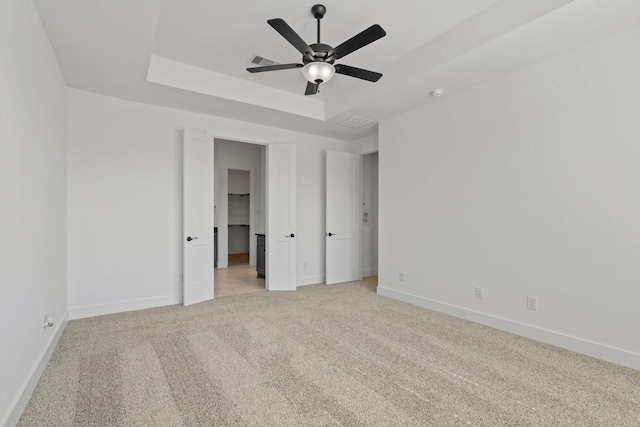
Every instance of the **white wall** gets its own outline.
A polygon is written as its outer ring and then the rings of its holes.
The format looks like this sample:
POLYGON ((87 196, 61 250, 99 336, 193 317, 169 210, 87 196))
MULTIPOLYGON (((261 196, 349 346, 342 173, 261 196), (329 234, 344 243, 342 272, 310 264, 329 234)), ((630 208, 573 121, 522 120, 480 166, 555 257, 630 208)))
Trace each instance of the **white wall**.
POLYGON ((363 155, 363 202, 362 211, 363 215, 362 222, 362 240, 363 254, 362 273, 364 277, 378 275, 378 152, 363 155), (363 217, 366 212, 367 218, 363 217))
POLYGON ((32 391, 66 322, 67 311, 66 272, 66 86, 32 1, 0 1, 0 326, 0 425, 14 425, 32 391), (54 314, 55 326, 43 329, 45 314, 54 314))
POLYGON ((361 154, 367 154, 379 151, 378 150, 379 145, 378 136, 378 131, 375 134, 364 137, 357 140, 353 141, 353 145, 357 152, 361 154))
POLYGON ((324 277, 324 155, 326 149, 349 151, 353 146, 347 142, 236 121, 111 98, 74 89, 69 89, 69 178, 69 305, 72 318, 181 302, 182 242, 182 128, 209 130, 222 139, 249 141, 260 143, 281 142, 295 143, 297 147, 298 272, 298 283, 320 283, 324 277))
POLYGON ((384 122, 380 126, 380 293, 451 313, 640 369, 640 311, 637 306, 640 296, 640 56, 635 53, 640 43, 640 27, 591 45, 423 107, 384 122), (538 297, 538 311, 526 310, 526 296, 538 297), (475 299, 474 287, 484 287, 485 299, 475 299), (406 272, 406 282, 399 282, 399 272, 406 272))
MULTIPOLYGON (((228 189, 229 193, 238 194, 246 194, 250 192, 250 173, 246 170, 242 170, 230 169, 228 173, 228 189)), ((258 161, 259 163, 260 152, 258 147, 257 153, 258 161)))
MULTIPOLYGON (((249 254, 254 251, 250 251, 250 242, 251 238, 250 233, 250 228, 243 226, 233 226, 228 228, 228 254, 249 254)), ((255 260, 253 263, 250 258, 248 263, 255 266, 255 260)))

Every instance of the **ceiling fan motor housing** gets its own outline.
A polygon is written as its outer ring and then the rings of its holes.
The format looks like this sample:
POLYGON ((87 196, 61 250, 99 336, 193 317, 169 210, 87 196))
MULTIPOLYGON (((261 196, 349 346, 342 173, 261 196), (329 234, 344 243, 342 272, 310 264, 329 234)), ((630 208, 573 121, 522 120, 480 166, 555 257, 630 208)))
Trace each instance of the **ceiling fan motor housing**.
POLYGON ((317 43, 309 45, 315 53, 313 60, 306 55, 303 55, 302 59, 304 64, 312 62, 326 62, 332 64, 335 62, 335 56, 328 56, 328 54, 333 48, 329 45, 321 43, 317 43))

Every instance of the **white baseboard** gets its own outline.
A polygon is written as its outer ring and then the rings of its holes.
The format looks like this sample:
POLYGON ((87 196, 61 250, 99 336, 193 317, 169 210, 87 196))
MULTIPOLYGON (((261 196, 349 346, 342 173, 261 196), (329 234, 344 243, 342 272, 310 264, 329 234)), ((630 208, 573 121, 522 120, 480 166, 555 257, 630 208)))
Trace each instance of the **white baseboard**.
POLYGON ((118 313, 163 306, 181 304, 183 301, 182 294, 127 301, 98 305, 79 307, 69 309, 69 317, 71 320, 97 316, 101 315, 118 313))
POLYGON ((379 295, 398 300, 488 326, 535 340, 617 364, 634 369, 640 370, 640 354, 557 332, 529 325, 445 303, 378 286, 377 291, 379 295))
POLYGON ((320 276, 316 276, 298 277, 296 281, 296 285, 299 286, 303 286, 308 285, 325 283, 325 277, 326 276, 322 275, 320 276))
POLYGON ((16 397, 10 406, 8 411, 4 419, 0 421, 0 426, 7 427, 12 427, 16 425, 20 418, 32 394, 36 387, 41 376, 44 371, 57 344, 62 334, 68 323, 69 317, 69 312, 65 311, 62 320, 54 327, 56 328, 49 341, 41 353, 16 397))

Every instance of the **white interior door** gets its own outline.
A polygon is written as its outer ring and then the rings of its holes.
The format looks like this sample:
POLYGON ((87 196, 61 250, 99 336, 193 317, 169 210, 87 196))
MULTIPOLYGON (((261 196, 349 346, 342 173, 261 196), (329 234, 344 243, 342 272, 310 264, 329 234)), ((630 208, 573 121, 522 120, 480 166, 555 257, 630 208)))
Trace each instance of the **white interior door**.
POLYGON ((358 280, 362 278, 361 265, 360 217, 361 195, 361 155, 327 150, 326 163, 326 283, 330 284, 358 280))
POLYGON ((214 173, 214 147, 213 136, 185 129, 184 133, 183 164, 183 302, 185 306, 214 298, 214 173))
POLYGON ((268 144, 267 150, 267 216, 266 279, 265 283, 268 290, 296 290, 296 170, 296 147, 292 144, 268 144))

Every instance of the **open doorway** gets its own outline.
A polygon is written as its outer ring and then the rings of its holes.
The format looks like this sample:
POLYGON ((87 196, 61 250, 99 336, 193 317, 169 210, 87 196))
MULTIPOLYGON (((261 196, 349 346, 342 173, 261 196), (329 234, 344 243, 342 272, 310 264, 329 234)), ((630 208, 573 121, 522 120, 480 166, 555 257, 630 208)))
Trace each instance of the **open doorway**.
POLYGON ((363 251, 362 274, 363 278, 366 282, 377 286, 378 266, 378 152, 363 155, 363 176, 362 221, 363 251))
POLYGON ((265 146, 216 138, 214 142, 215 158, 215 209, 214 220, 217 231, 217 267, 214 271, 215 281, 214 297, 233 295, 257 291, 266 289, 264 277, 258 277, 258 269, 256 264, 257 240, 256 233, 265 233, 265 146))
POLYGON ((226 279, 218 276, 219 272, 228 270, 228 169, 250 170, 250 222, 249 273, 257 289, 296 291, 296 285, 296 183, 296 145, 292 143, 272 143, 265 145, 238 142, 216 138, 213 132, 201 132, 185 128, 183 146, 183 305, 189 305, 209 300, 222 294, 226 279), (248 157, 247 150, 253 152, 248 157))

